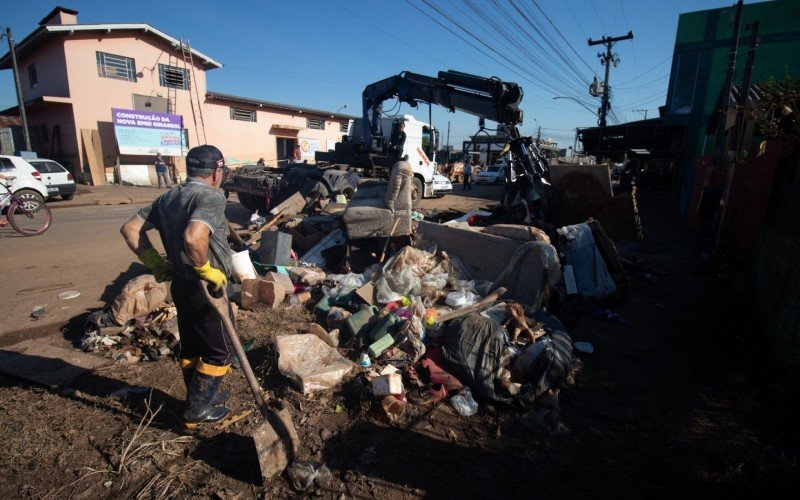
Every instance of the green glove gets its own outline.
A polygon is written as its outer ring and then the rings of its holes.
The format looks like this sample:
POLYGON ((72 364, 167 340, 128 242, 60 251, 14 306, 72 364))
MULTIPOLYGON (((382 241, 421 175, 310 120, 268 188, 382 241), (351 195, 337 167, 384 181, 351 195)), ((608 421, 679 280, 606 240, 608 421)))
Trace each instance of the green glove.
POLYGON ((157 282, 161 283, 172 279, 172 266, 162 258, 154 248, 150 248, 142 252, 138 257, 141 262, 151 269, 157 282))
POLYGON ((214 290, 217 291, 223 288, 227 282, 227 278, 223 272, 211 266, 209 260, 202 266, 194 267, 195 270, 200 277, 214 286, 214 290))

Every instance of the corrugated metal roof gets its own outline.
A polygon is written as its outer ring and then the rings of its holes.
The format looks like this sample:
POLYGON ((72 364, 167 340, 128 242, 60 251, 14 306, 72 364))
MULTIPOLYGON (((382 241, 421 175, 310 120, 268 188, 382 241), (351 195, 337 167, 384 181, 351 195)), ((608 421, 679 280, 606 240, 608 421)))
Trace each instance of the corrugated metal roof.
POLYGON ((356 119, 356 116, 341 114, 329 111, 315 109, 263 100, 233 95, 217 92, 208 91, 205 98, 252 105, 262 107, 267 107, 287 111, 291 111, 300 114, 314 114, 329 117, 349 119, 356 119))
MULTIPOLYGON (((27 51, 36 47, 45 40, 48 36, 52 36, 80 32, 103 31, 109 33, 113 31, 137 31, 151 34, 171 44, 176 50, 180 50, 180 41, 145 23, 104 23, 102 24, 49 25, 41 26, 17 44, 17 50, 18 56, 23 54, 27 51)), ((192 56, 211 69, 223 67, 221 63, 192 48, 192 56)), ((0 69, 9 69, 11 65, 10 53, 6 52, 0 59, 0 69)))

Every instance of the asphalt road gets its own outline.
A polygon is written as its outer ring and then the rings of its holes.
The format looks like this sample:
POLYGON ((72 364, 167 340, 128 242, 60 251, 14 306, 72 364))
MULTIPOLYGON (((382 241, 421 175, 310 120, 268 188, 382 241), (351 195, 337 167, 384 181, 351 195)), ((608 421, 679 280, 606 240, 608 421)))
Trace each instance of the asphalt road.
MULTIPOLYGON (((33 237, 22 237, 8 226, 0 229, 0 248, 4 252, 0 263, 0 294, 3 298, 2 314, 0 318, 0 345, 6 345, 29 338, 34 338, 58 332, 60 328, 80 319, 86 312, 100 308, 111 302, 125 283, 132 277, 142 273, 145 269, 128 249, 119 233, 119 227, 144 204, 128 204, 109 206, 63 207, 53 211, 53 223, 45 234, 33 237), (31 317, 32 309, 39 305, 45 306, 45 314, 34 322, 31 317), (66 300, 58 298, 59 293, 74 290, 82 294, 77 298, 66 300)), ((426 199, 421 202, 419 209, 457 210, 464 211, 492 204, 499 199, 501 188, 497 186, 477 186, 471 191, 462 191, 460 184, 453 193, 438 199, 426 199)), ((236 201, 229 201, 227 212, 229 220, 235 223, 244 223, 250 215, 236 201)), ((153 233, 151 238, 158 249, 162 249, 157 233, 153 233)))

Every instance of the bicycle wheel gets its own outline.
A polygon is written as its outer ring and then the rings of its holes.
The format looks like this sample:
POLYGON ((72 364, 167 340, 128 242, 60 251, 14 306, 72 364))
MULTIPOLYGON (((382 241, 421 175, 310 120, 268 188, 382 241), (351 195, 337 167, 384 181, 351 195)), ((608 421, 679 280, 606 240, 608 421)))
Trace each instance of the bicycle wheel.
POLYGON ((51 211, 44 202, 34 199, 28 199, 20 203, 14 200, 7 210, 7 218, 10 224, 16 231, 24 236, 33 236, 43 234, 49 227, 52 220, 51 211))

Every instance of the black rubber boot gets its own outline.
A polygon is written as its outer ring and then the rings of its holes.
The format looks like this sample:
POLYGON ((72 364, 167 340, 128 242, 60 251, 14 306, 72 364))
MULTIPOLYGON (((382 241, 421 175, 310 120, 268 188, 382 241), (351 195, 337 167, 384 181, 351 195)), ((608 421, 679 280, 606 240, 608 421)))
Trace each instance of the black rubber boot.
POLYGON ((226 407, 213 406, 212 402, 224 375, 215 376, 205 374, 195 371, 189 384, 187 391, 187 404, 186 409, 183 415, 185 426, 190 429, 195 428, 198 424, 218 422, 228 416, 230 412, 226 407))
MULTIPOLYGON (((229 390, 221 390, 216 393, 213 398, 210 404, 213 406, 223 404, 230 399, 231 393, 229 390)), ((183 378, 187 389, 187 394, 193 376, 195 372, 195 367, 194 366, 182 369, 183 378)))

